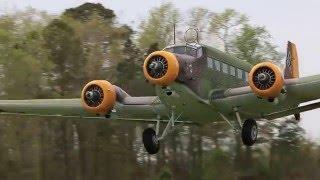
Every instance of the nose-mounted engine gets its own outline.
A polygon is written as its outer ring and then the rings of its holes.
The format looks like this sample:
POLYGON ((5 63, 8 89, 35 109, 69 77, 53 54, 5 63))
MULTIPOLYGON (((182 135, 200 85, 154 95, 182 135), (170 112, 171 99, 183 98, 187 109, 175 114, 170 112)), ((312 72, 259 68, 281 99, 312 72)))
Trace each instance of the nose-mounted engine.
POLYGON ((82 104, 85 110, 92 113, 101 114, 105 114, 109 112, 113 107, 116 101, 116 94, 114 86, 112 84, 105 80, 96 80, 89 82, 83 89, 81 95, 82 104))
POLYGON ((152 53, 144 60, 143 70, 145 78, 151 83, 157 85, 166 86, 174 82, 177 77, 179 73, 179 63, 175 55, 169 52, 165 51, 156 51, 152 53))
POLYGON ((270 62, 264 62, 259 64, 258 64, 253 67, 249 74, 249 84, 255 94, 260 97, 265 98, 274 98, 278 96, 283 88, 284 82, 280 68, 274 64, 270 62))

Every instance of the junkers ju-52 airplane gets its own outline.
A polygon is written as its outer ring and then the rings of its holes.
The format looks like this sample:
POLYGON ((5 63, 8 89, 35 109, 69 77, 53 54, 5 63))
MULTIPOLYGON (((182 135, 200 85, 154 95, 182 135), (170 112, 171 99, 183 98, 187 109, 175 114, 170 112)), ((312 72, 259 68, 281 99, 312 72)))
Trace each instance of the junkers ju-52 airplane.
POLYGON ((299 113, 320 107, 320 103, 313 103, 303 106, 298 106, 302 103, 318 99, 320 95, 320 75, 299 78, 297 51, 295 45, 289 41, 287 52, 286 66, 283 70, 271 62, 266 61, 253 66, 244 60, 240 60, 211 47, 198 44, 173 45, 162 50, 151 53, 145 60, 143 66, 143 73, 148 82, 154 84, 157 96, 151 97, 133 97, 117 86, 105 80, 94 80, 85 85, 81 93, 81 99, 44 99, 22 100, 0 100, 0 112, 13 113, 79 116, 84 117, 104 117, 112 119, 139 118, 140 120, 155 119, 155 128, 148 128, 143 131, 142 138, 146 150, 151 154, 157 153, 161 142, 177 122, 191 121, 200 124, 222 121, 226 122, 237 132, 241 133, 243 144, 250 147, 256 142, 258 131, 256 120, 262 120, 266 121, 294 114, 297 120, 301 117, 299 113), (160 131, 160 122, 167 123, 164 129, 160 131))

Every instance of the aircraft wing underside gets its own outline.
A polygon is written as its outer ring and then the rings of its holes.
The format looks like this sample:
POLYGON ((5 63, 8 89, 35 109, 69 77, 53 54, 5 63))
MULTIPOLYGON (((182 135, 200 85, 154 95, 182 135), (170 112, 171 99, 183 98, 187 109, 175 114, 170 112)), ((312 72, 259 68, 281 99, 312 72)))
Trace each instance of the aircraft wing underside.
MULTIPOLYGON (((299 104, 319 99, 320 97, 320 75, 313 76, 294 79, 289 79, 285 80, 285 92, 280 94, 273 102, 269 102, 267 99, 259 98, 255 95, 249 86, 224 90, 213 93, 209 101, 211 105, 215 106, 218 111, 227 114, 232 114, 236 106, 243 116, 249 118, 263 118, 272 119, 310 110, 315 109, 320 107, 320 103, 310 103, 309 105, 299 106, 299 104)), ((81 99, 33 99, 31 100, 0 100, 0 112, 5 113, 37 114, 44 115, 74 116, 81 117, 102 117, 97 115, 88 113, 82 106, 81 99)), ((108 117, 116 119, 122 118, 145 119, 157 119, 155 118, 167 119, 169 113, 165 105, 161 103, 158 96, 150 97, 132 97, 128 95, 120 95, 113 109, 108 117)))

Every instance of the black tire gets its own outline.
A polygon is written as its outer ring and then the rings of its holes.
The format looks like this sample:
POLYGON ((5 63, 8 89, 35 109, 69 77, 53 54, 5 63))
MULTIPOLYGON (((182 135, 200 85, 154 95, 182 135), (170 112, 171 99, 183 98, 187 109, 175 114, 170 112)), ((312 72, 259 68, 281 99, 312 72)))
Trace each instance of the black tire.
POLYGON ((255 143, 257 139, 258 129, 256 121, 253 119, 248 119, 243 123, 242 132, 242 138, 243 144, 247 146, 251 146, 255 143))
POLYGON ((157 140, 157 136, 155 131, 151 128, 148 128, 143 131, 143 133, 142 138, 144 146, 146 150, 149 154, 155 154, 159 151, 160 145, 159 140, 157 140))

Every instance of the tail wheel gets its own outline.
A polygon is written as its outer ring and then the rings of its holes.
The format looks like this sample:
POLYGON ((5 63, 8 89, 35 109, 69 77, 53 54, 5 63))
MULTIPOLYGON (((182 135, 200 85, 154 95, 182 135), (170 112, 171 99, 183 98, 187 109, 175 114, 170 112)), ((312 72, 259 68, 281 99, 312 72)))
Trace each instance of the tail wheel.
POLYGON ((142 139, 143 137, 143 143, 145 147, 145 148, 149 154, 155 154, 159 151, 160 145, 160 144, 155 131, 151 128, 148 128, 143 131, 142 139))
POLYGON ((247 146, 251 146, 256 142, 258 133, 258 127, 256 121, 253 119, 248 119, 243 123, 242 132, 242 138, 243 144, 245 144, 247 146))

